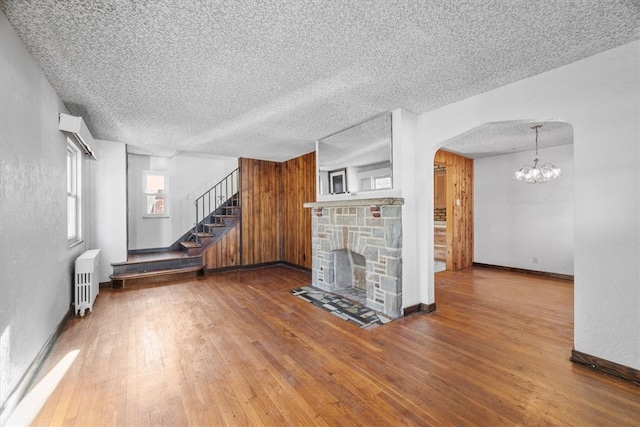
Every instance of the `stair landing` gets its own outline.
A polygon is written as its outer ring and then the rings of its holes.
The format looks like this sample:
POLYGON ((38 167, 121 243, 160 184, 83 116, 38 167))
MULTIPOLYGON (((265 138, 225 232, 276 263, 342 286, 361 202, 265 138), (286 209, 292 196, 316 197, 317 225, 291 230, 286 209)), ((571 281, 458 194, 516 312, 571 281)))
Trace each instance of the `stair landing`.
POLYGON ((111 275, 112 283, 113 288, 119 289, 135 285, 165 283, 173 281, 197 277, 203 275, 203 264, 201 256, 191 256, 181 251, 165 251, 160 252, 137 254, 129 254, 127 263, 113 263, 114 274, 111 275))

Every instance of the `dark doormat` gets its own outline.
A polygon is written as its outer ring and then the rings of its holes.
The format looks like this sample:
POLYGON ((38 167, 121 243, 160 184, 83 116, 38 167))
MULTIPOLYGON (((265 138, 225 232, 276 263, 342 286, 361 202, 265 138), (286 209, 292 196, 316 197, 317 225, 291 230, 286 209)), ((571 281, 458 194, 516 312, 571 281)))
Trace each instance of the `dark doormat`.
POLYGON ((353 323, 361 328, 368 329, 376 327, 390 322, 391 319, 369 308, 338 295, 326 292, 310 286, 305 286, 289 291, 294 295, 323 309, 343 319, 353 323))

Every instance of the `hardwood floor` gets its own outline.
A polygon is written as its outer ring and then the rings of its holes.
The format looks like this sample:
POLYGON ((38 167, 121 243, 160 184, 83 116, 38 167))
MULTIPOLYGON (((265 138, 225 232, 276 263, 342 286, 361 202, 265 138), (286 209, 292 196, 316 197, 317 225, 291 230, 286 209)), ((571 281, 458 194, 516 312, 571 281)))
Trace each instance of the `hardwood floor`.
POLYGON ((309 283, 310 275, 283 266, 221 273, 177 284, 118 291, 102 289, 91 315, 71 320, 54 348, 41 376, 73 349, 81 352, 37 417, 33 425, 131 425, 483 425, 586 425, 603 426, 640 425, 640 386, 569 363, 572 346, 573 290, 570 282, 482 268, 436 274, 436 314, 415 314, 369 331, 361 329, 289 294, 288 290, 309 283))

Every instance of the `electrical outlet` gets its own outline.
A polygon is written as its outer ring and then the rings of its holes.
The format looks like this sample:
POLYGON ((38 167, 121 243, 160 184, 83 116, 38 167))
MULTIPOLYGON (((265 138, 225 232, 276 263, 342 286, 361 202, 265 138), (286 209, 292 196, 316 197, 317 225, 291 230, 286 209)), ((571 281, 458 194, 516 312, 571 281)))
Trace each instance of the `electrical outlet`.
POLYGON ((538 262, 538 257, 533 257, 532 260, 533 264, 537 264, 538 262))

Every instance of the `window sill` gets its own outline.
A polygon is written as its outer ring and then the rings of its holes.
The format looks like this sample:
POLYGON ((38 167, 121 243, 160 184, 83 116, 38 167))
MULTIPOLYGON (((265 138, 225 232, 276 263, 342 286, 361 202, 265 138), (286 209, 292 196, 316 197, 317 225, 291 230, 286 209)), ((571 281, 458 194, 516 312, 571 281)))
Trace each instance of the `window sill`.
POLYGON ((68 249, 71 249, 83 243, 85 241, 82 239, 78 239, 80 240, 68 241, 68 249))

